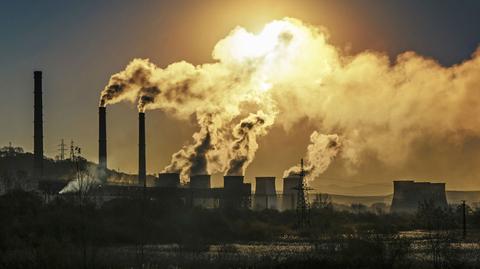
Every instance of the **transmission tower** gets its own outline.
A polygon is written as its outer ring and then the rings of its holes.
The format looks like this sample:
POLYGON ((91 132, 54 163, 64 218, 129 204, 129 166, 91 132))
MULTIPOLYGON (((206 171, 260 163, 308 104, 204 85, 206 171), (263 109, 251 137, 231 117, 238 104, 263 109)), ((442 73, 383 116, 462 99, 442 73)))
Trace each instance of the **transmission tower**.
POLYGON ((298 175, 300 177, 298 182, 298 186, 293 189, 297 190, 297 208, 296 208, 298 227, 300 229, 305 227, 310 226, 310 207, 308 199, 308 190, 311 190, 311 188, 308 188, 305 183, 305 173, 303 159, 301 159, 301 169, 298 175))
POLYGON ((64 139, 61 139, 61 143, 58 146, 59 156, 58 156, 61 161, 65 160, 65 158, 66 144, 64 143, 64 139))
POLYGON ((75 141, 71 140, 70 145, 70 159, 72 162, 75 158, 75 149, 74 142, 75 141))

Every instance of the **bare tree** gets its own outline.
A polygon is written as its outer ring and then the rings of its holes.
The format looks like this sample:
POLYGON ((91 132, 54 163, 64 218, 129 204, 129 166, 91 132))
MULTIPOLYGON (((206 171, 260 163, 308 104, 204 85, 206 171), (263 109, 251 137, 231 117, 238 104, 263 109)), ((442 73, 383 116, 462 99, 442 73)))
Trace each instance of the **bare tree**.
POLYGON ((325 209, 332 209, 333 207, 332 203, 332 199, 330 195, 326 194, 318 193, 320 194, 316 194, 314 200, 312 204, 312 208, 325 209))

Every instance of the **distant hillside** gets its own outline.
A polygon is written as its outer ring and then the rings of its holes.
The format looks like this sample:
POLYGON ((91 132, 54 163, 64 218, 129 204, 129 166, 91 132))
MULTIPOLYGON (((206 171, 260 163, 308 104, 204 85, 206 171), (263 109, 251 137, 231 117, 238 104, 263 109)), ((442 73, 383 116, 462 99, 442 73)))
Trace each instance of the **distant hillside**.
POLYGON ((466 202, 470 204, 475 203, 480 203, 480 191, 447 191, 447 199, 449 203, 460 204, 463 200, 468 201, 466 202))
POLYGON ((341 186, 334 184, 325 185, 321 185, 313 189, 323 192, 334 194, 354 196, 384 196, 393 193, 393 183, 370 183, 368 184, 356 184, 352 186, 341 186))
MULTIPOLYGON (((333 203, 343 205, 348 205, 360 203, 369 206, 376 203, 384 203, 390 205, 392 200, 393 194, 381 196, 366 196, 346 195, 332 194, 328 194, 330 197, 333 203)), ((478 204, 480 204, 480 191, 446 191, 447 200, 449 204, 460 204, 464 199, 468 204, 476 206, 478 204)))
MULTIPOLYGON (((10 188, 16 184, 31 178, 33 175, 33 153, 25 152, 20 148, 5 147, 0 149, 0 184, 2 188, 10 188)), ((72 180, 75 176, 75 163, 69 159, 63 160, 55 160, 48 158, 44 158, 44 179, 53 180, 62 180, 67 181, 72 180)), ((108 170, 108 182, 112 184, 135 184, 137 181, 137 176, 120 172, 113 170, 108 170)), ((96 176, 97 164, 84 159, 87 168, 92 176, 96 176)), ((148 176, 147 181, 149 185, 153 183, 154 176, 148 176)))
POLYGON ((379 203, 391 204, 392 199, 392 195, 380 196, 355 196, 345 195, 332 194, 328 195, 331 197, 333 203, 346 205, 357 204, 363 204, 367 206, 371 206, 372 204, 379 203))

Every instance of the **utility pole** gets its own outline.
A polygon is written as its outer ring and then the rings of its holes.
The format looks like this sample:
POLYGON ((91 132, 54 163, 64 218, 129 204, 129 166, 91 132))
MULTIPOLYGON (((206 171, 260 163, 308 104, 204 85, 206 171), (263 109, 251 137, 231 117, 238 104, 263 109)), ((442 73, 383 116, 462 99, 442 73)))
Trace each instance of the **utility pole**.
POLYGON ((462 205, 463 221, 463 239, 466 239, 467 234, 466 219, 466 201, 464 200, 462 200, 462 205))

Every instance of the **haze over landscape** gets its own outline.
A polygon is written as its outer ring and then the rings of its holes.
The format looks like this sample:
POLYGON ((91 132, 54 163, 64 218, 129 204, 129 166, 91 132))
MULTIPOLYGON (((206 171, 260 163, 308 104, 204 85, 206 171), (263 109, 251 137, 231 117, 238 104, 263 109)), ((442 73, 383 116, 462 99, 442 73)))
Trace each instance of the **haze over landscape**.
MULTIPOLYGON (((386 3, 380 0, 367 8, 355 3, 305 1, 300 5, 293 2, 247 1, 226 3, 222 1, 167 3, 117 1, 100 3, 93 9, 86 3, 66 3, 58 7, 48 0, 24 11, 25 3, 6 4, 2 11, 2 30, 8 38, 0 46, 2 55, 2 91, 1 115, 16 115, 0 118, 1 127, 0 144, 11 142, 32 152, 31 132, 31 71, 41 69, 44 73, 45 152, 48 157, 56 156, 60 138, 73 139, 80 145, 86 159, 97 161, 97 109, 100 92, 111 84, 108 78, 128 67, 150 71, 146 84, 134 82, 133 92, 142 88, 168 89, 164 77, 173 76, 180 81, 191 81, 193 76, 200 81, 186 89, 193 89, 195 99, 160 99, 156 106, 147 106, 147 173, 158 173, 173 164, 171 156, 185 146, 195 144, 191 137, 196 131, 202 137, 203 116, 213 114, 218 134, 229 132, 231 137, 218 136, 218 143, 206 169, 220 178, 224 173, 246 173, 247 180, 257 176, 281 176, 307 154, 320 168, 309 184, 319 191, 343 194, 374 195, 392 193, 392 179, 413 179, 447 183, 447 189, 479 190, 480 128, 479 107, 475 101, 480 89, 480 57, 478 53, 480 17, 474 15, 476 3, 466 2, 451 9, 441 1, 434 5, 430 2, 414 6, 412 1, 386 3), (241 131, 231 133, 242 119, 249 121, 248 113, 254 113, 262 124, 251 144, 242 144, 241 131), (310 143, 330 149, 328 159, 335 157, 330 166, 306 151, 310 143), (236 140, 248 151, 241 154, 226 152, 236 140), (246 165, 235 168, 231 160, 247 158, 246 165), (245 75, 233 78, 228 72, 245 75), (134 58, 143 59, 130 64, 134 58)), ((150 96, 144 92, 130 96, 118 104, 108 106, 109 167, 136 174, 137 97, 150 96)))
POLYGON ((103 1, 19 0, 0 3, 0 268, 24 269, 51 268, 126 268, 244 268, 417 269, 480 268, 480 30, 480 2, 475 0, 353 0, 178 0, 107 0, 103 1))

